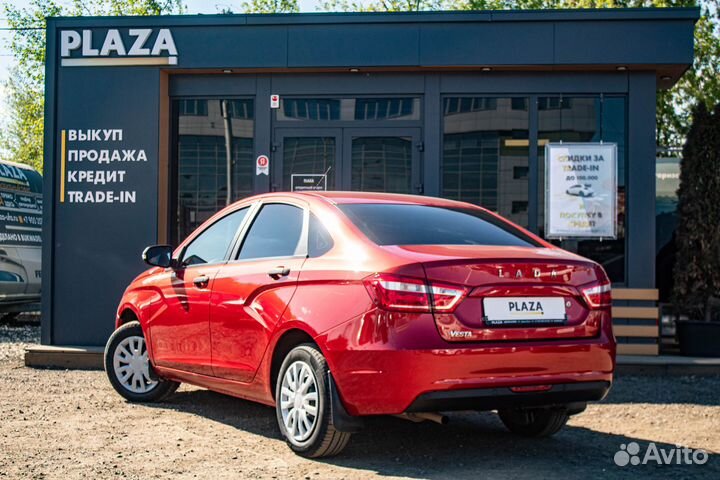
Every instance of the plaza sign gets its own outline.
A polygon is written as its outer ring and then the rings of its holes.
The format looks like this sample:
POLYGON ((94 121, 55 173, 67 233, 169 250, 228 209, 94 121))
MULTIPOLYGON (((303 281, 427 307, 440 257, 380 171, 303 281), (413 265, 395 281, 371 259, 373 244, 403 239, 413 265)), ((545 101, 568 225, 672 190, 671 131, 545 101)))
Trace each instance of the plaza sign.
POLYGON ((60 35, 61 66, 109 66, 158 65, 177 65, 177 49, 171 31, 167 29, 160 29, 156 32, 148 28, 131 28, 126 30, 110 29, 103 33, 92 30, 61 30, 60 35))
POLYGON ((545 149, 545 238, 597 238, 616 239, 616 227, 617 183, 616 171, 617 161, 617 146, 613 143, 548 143, 545 149))

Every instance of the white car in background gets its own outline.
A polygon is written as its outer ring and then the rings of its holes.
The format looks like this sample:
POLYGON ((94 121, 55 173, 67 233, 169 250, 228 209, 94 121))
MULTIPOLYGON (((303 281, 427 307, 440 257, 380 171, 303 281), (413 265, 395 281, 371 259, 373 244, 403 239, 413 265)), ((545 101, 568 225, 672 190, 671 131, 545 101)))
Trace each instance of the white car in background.
POLYGON ((586 198, 594 196, 594 192, 592 189, 590 184, 578 184, 570 186, 566 191, 566 194, 571 196, 582 197, 586 198))
POLYGON ((42 194, 42 176, 29 166, 17 163, 2 161, 0 165, 0 315, 5 315, 5 321, 21 312, 38 310, 41 293, 41 266, 42 194))

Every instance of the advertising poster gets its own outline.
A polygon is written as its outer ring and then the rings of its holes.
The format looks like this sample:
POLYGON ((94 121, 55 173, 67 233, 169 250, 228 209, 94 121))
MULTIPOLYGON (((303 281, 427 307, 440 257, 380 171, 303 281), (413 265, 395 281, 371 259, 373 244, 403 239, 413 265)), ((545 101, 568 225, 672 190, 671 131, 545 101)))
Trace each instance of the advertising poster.
POLYGON ((545 238, 597 238, 616 239, 616 229, 617 179, 616 180, 617 146, 613 143, 551 143, 546 145, 546 161, 545 184, 546 188, 545 215, 545 238))
POLYGON ((28 177, 33 172, 8 164, 0 164, 0 244, 8 246, 41 246, 42 210, 41 177, 35 173, 36 179, 28 177))

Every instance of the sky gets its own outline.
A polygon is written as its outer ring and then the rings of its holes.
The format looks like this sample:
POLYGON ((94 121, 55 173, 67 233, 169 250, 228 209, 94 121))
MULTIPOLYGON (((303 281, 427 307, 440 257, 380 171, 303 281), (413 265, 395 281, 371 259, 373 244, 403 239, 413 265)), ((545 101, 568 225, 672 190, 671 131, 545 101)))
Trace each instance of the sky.
MULTIPOLYGON (((7 110, 5 93, 3 85, 7 81, 10 67, 11 67, 13 60, 9 50, 8 44, 11 32, 1 29, 8 27, 3 8, 7 3, 16 6, 21 7, 30 5, 30 1, 26 0, 0 0, 0 128, 6 122, 7 110)), ((203 13, 208 14, 217 13, 221 10, 229 8, 235 11, 241 11, 244 0, 183 0, 189 14, 203 13)), ((301 12, 310 12, 318 10, 321 0, 299 0, 299 4, 301 12)))

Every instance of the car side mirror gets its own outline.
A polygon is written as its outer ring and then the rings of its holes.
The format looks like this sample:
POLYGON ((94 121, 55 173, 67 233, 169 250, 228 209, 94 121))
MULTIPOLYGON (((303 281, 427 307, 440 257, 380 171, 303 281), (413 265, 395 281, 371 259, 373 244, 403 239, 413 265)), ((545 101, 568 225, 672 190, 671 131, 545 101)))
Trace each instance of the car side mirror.
POLYGON ((174 264, 172 257, 173 247, 169 245, 154 245, 146 248, 141 255, 144 262, 152 266, 156 266, 166 268, 170 267, 174 264))

